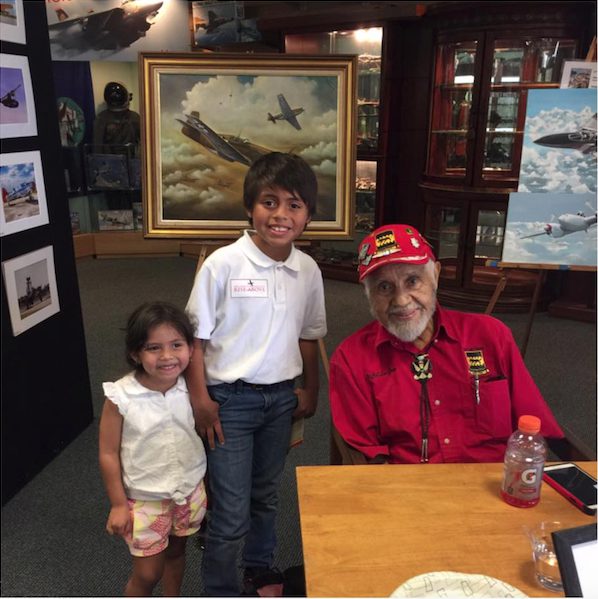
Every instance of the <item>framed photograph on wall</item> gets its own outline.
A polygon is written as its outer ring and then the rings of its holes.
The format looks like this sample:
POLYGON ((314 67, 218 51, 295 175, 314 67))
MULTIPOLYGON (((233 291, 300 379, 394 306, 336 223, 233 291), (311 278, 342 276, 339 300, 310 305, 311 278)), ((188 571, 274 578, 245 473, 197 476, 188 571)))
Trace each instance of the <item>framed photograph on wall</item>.
POLYGON ((51 245, 3 262, 2 266, 7 300, 13 332, 15 337, 60 311, 55 272, 53 249, 51 245))
POLYGON ((248 224, 243 202, 243 180, 250 166, 261 156, 274 151, 296 154, 304 158, 314 171, 318 181, 317 210, 303 237, 307 239, 346 239, 352 236, 355 173, 356 57, 343 55, 325 56, 211 54, 141 53, 139 59, 142 82, 142 163, 146 237, 220 238, 237 237, 248 224))
POLYGON ((0 184, 2 192, 2 210, 0 210, 0 237, 49 223, 40 151, 5 153, 0 155, 0 184))
POLYGON ((26 43, 26 36, 23 9, 23 0, 2 0, 2 9, 0 13, 0 40, 24 44, 26 43))
POLYGON ((32 136, 37 135, 36 113, 29 65, 27 57, 1 53, 0 58, 0 78, 1 86, 0 109, 0 138, 10 138, 32 136))
POLYGON ((597 88, 597 63, 589 61, 565 61, 561 78, 560 88, 597 88))

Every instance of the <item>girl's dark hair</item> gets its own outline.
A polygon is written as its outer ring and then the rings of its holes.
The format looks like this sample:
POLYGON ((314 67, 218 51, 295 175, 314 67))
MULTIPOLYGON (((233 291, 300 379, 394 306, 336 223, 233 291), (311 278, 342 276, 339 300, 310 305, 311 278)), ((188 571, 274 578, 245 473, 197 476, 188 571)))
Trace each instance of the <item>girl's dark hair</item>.
POLYGON ((127 362, 136 369, 142 369, 142 366, 133 359, 132 354, 140 351, 147 341, 151 329, 164 323, 172 327, 192 346, 194 339, 194 327, 186 313, 173 304, 166 302, 157 301, 144 303, 131 314, 127 322, 125 340, 127 362))
POLYGON ((262 190, 267 187, 277 186, 297 195, 306 203, 310 217, 315 213, 317 196, 317 181, 314 172, 304 159, 294 154, 272 152, 261 157, 253 163, 246 175, 244 182, 243 200, 245 208, 251 212, 256 200, 262 190))

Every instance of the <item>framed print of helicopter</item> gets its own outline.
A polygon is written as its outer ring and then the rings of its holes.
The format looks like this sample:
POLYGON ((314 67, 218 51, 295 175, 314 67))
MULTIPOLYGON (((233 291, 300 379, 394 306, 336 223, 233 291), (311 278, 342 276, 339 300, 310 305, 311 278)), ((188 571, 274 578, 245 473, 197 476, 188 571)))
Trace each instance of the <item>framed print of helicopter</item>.
POLYGON ((27 57, 1 53, 0 58, 0 83, 1 87, 0 104, 0 138, 10 138, 32 136, 37 135, 36 115, 29 66, 27 57))
POLYGON ((274 151, 298 154, 313 168, 318 181, 317 210, 304 235, 304 239, 346 239, 352 235, 355 170, 356 58, 352 56, 322 56, 171 53, 140 53, 142 133, 142 160, 145 237, 235 238, 249 225, 243 203, 243 180, 251 164, 261 156, 274 151))

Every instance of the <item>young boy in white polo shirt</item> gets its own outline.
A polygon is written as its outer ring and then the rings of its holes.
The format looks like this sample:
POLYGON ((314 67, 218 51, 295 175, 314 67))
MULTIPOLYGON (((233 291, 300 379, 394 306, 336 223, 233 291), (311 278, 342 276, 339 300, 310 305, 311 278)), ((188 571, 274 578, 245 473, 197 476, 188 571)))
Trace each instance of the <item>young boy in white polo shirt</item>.
POLYGON ((234 596, 240 593, 237 566, 238 551, 245 540, 242 556, 245 590, 270 578, 276 544, 275 525, 278 487, 288 448, 293 418, 313 416, 316 408, 319 384, 317 340, 327 334, 322 276, 314 260, 294 247, 293 241, 301 235, 316 209, 317 178, 304 160, 292 154, 272 153, 258 159, 248 171, 244 183, 244 205, 253 228, 235 242, 212 253, 197 274, 187 307, 198 323, 195 338, 193 359, 186 372, 197 429, 207 442, 210 495, 210 510, 203 566, 203 577, 206 596, 234 596), (303 386, 294 390, 294 379, 303 373, 303 386))

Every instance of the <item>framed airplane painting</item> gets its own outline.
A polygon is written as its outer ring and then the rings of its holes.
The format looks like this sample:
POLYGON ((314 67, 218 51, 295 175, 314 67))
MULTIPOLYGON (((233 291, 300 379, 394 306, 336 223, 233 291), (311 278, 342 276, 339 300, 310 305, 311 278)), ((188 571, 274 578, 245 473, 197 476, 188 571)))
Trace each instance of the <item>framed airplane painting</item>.
POLYGON ((317 210, 303 237, 307 239, 346 239, 352 235, 355 178, 356 58, 352 56, 311 57, 272 55, 140 53, 139 63, 142 80, 142 172, 144 180, 144 229, 146 237, 225 238, 237 237, 248 224, 243 202, 243 180, 249 168, 260 156, 274 151, 297 154, 306 160, 316 174, 318 185, 317 210))

